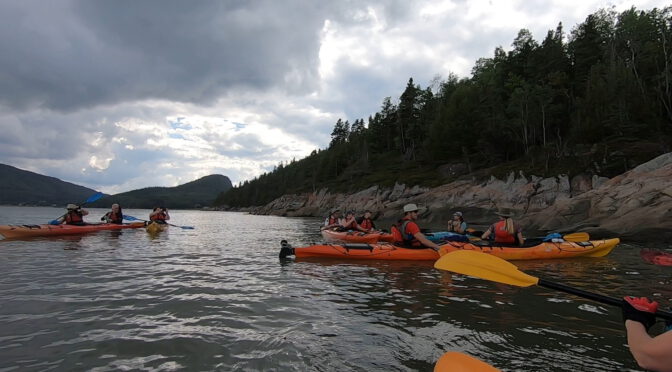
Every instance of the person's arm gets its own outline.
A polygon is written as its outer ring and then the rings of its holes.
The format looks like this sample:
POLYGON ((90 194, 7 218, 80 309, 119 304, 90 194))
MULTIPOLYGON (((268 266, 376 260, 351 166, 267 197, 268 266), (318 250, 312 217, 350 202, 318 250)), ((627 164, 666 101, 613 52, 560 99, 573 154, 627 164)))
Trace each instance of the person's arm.
POLYGON ((82 216, 85 216, 89 214, 90 213, 86 210, 82 209, 80 209, 82 216))
POLYGON ((427 239, 421 232, 416 232, 413 236, 425 246, 429 247, 437 251, 440 249, 440 246, 433 242, 427 239))
POLYGON ((461 222, 456 225, 455 232, 456 232, 460 234, 465 234, 467 226, 465 222, 461 222))
POLYGON ((652 338, 647 332, 643 324, 634 320, 626 320, 625 325, 627 332, 627 338, 630 351, 640 367, 644 369, 656 371, 672 371, 672 330, 652 338))
POLYGON ((165 209, 163 210, 165 217, 166 222, 168 220, 170 220, 170 216, 167 209, 165 209))
POLYGON ((484 240, 489 238, 492 232, 492 226, 491 226, 482 234, 481 239, 485 239, 484 240))
POLYGON ((524 242, 525 240, 523 236, 521 231, 518 231, 517 234, 518 241, 520 246, 524 245, 524 242))

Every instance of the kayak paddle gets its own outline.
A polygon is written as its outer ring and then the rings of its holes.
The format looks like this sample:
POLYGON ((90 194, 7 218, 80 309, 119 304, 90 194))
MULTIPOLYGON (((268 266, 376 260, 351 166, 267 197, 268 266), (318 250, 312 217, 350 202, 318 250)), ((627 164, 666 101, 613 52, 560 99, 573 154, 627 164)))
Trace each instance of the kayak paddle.
MULTIPOLYGON (((586 291, 558 283, 551 282, 546 280, 529 275, 521 271, 513 264, 498 257, 488 254, 475 251, 464 250, 460 250, 445 254, 435 262, 434 267, 438 269, 449 271, 474 277, 506 284, 522 287, 528 287, 535 284, 544 287, 553 289, 572 294, 599 302, 608 305, 621 306, 623 301, 620 299, 586 291)), ((655 314, 658 317, 672 321, 672 313, 658 310, 655 314)))
MULTIPOLYGON (((99 192, 97 192, 91 196, 86 200, 78 205, 81 207, 88 203, 91 203, 98 200, 103 197, 103 193, 99 192)), ((67 213, 62 215, 56 219, 50 221, 49 224, 52 225, 59 225, 60 223, 58 220, 62 218, 67 215, 67 213)))
MULTIPOLYGON (((131 221, 137 221, 152 222, 147 220, 137 218, 132 216, 127 215, 123 215, 123 219, 125 219, 131 221)), ((192 226, 180 226, 169 223, 167 223, 169 226, 178 227, 182 229, 194 229, 194 227, 192 226)))

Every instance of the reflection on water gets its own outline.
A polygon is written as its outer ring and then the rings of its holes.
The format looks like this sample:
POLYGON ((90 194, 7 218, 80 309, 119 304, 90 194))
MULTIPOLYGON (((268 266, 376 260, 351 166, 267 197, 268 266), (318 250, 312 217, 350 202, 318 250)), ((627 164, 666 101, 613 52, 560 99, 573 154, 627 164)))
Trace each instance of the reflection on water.
MULTIPOLYGON (((278 260, 279 241, 286 238, 294 247, 320 241, 317 219, 286 218, 219 212, 171 211, 172 223, 197 227, 193 230, 173 228, 151 237, 144 229, 106 231, 84 235, 1 242, 0 272, 0 369, 49 370, 185 369, 190 370, 315 370, 398 371, 429 370, 441 354, 448 350, 464 351, 509 371, 601 371, 637 369, 627 350, 619 310, 541 287, 518 288, 434 270, 431 262, 353 262, 334 260, 278 260)), ((671 303, 670 268, 646 264, 639 258, 639 247, 620 245, 607 257, 542 261, 516 262, 520 269, 532 275, 616 297, 627 295, 647 295, 665 304, 671 303)), ((37 223, 55 218, 60 209, 0 207, 0 223, 37 223)), ((107 211, 91 209, 91 222, 107 211)), ((128 214, 142 217, 149 211, 126 210, 128 214)))

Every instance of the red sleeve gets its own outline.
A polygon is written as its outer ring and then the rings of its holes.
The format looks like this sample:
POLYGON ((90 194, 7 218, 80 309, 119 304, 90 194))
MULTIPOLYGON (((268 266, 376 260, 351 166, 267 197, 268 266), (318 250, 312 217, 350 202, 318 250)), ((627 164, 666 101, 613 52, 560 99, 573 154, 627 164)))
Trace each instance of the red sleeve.
POLYGON ((414 235, 419 232, 420 232, 420 228, 418 226, 415 222, 410 222, 406 225, 406 229, 405 229, 407 234, 414 235))

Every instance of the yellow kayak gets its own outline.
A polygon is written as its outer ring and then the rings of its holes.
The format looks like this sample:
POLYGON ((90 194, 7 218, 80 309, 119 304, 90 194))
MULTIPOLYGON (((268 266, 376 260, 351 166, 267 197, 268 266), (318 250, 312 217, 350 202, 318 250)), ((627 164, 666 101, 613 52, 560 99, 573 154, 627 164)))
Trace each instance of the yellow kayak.
POLYGON ((157 234, 163 231, 167 228, 168 224, 161 224, 154 222, 150 222, 146 227, 146 231, 151 234, 157 234))

